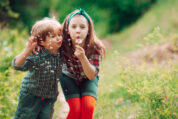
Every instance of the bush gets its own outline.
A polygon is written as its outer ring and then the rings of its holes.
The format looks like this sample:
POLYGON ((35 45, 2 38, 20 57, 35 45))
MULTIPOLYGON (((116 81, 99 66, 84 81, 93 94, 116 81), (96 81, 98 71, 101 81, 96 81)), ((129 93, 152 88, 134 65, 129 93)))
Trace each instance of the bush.
POLYGON ((10 30, 6 28, 7 29, 1 30, 0 35, 0 55, 1 53, 0 62, 0 103, 1 101, 0 108, 0 118, 3 119, 11 119, 13 116, 14 115, 17 104, 17 102, 19 91, 20 84, 24 75, 24 73, 18 72, 12 69, 11 64, 12 60, 15 56, 21 52, 24 47, 26 43, 27 35, 27 30, 20 32, 19 31, 14 29, 12 30, 10 30))

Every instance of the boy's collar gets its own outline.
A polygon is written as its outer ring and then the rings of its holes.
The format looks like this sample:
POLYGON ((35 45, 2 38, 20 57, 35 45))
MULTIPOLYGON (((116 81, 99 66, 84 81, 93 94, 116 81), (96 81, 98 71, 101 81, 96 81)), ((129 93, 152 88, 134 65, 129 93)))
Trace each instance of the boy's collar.
MULTIPOLYGON (((42 54, 49 55, 55 56, 55 55, 50 52, 49 50, 45 49, 42 51, 44 53, 42 54)), ((58 52, 56 56, 57 56, 59 55, 59 50, 58 48, 58 52)))

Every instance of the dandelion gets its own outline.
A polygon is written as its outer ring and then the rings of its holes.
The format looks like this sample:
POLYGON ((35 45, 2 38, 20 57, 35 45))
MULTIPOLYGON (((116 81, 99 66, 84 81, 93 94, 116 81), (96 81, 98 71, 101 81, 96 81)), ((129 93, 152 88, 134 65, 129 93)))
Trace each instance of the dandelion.
POLYGON ((49 31, 48 33, 51 38, 52 36, 52 35, 49 31))
POLYGON ((4 50, 7 51, 10 49, 7 47, 5 47, 4 50))
POLYGON ((54 70, 49 71, 52 73, 54 73, 54 70))
POLYGON ((76 42, 77 44, 81 44, 82 42, 82 40, 81 39, 77 39, 76 42))

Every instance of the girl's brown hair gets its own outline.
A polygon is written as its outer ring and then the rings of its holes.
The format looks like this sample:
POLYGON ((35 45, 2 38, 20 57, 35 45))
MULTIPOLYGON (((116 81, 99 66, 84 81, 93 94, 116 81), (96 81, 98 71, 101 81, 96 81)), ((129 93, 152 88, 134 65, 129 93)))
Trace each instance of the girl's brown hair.
MULTIPOLYGON (((105 54, 105 48, 103 44, 96 36, 94 32, 94 28, 93 23, 90 17, 87 13, 84 13, 88 15, 89 20, 88 25, 89 23, 89 28, 88 35, 87 35, 84 47, 85 53, 88 58, 90 58, 90 57, 94 52, 98 51, 101 55, 102 58, 105 54)), ((68 25, 68 23, 69 17, 75 12, 79 11, 80 10, 75 10, 75 11, 68 15, 65 19, 62 25, 63 29, 62 31, 63 33, 63 43, 62 47, 65 53, 68 57, 70 57, 74 54, 74 50, 73 49, 71 40, 68 39, 71 39, 69 34, 68 27, 70 23, 70 21, 68 25)), ((79 15, 81 14, 76 14, 79 15)))

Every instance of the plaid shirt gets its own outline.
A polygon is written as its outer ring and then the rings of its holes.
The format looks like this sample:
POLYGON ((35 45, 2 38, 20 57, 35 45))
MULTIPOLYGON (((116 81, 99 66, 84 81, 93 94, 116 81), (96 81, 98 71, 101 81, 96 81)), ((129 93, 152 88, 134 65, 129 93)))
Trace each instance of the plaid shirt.
POLYGON ((12 62, 12 65, 16 70, 25 71, 29 70, 28 71, 26 75, 23 79, 23 81, 21 87, 22 90, 26 90, 38 96, 46 98, 56 98, 58 94, 58 85, 57 80, 58 80, 61 73, 63 61, 59 52, 57 56, 52 55, 48 50, 43 50, 45 51, 39 52, 37 56, 33 55, 28 57, 23 65, 17 66, 14 64, 15 58, 14 58, 12 62))
MULTIPOLYGON (((77 81, 81 82, 83 78, 87 78, 83 70, 82 65, 78 58, 77 57, 73 55, 72 58, 70 58, 66 56, 64 56, 65 63, 64 63, 62 72, 68 76, 75 79, 77 81)), ((95 76, 99 73, 99 66, 100 56, 99 52, 96 51, 94 55, 93 53, 89 59, 89 61, 92 65, 93 67, 94 65, 95 71, 96 71, 95 76)))

